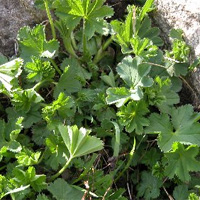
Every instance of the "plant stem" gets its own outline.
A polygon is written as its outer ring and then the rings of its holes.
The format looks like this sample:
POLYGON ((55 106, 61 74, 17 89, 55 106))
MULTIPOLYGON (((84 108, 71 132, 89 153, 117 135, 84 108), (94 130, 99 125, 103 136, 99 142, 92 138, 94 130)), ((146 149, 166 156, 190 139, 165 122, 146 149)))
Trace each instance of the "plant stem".
POLYGON ((87 43, 85 31, 86 30, 85 23, 86 23, 84 17, 83 20, 83 30, 82 35, 83 33, 82 37, 83 41, 83 54, 85 57, 87 50, 87 43))
POLYGON ((111 37, 107 39, 107 40, 104 44, 98 51, 93 61, 95 63, 93 64, 97 64, 101 59, 103 54, 103 51, 105 51, 105 49, 109 46, 112 41, 112 35, 111 37))
POLYGON ((116 181, 120 178, 129 167, 132 161, 134 154, 136 145, 136 141, 134 137, 134 142, 131 150, 129 154, 129 159, 126 165, 119 175, 117 177, 115 180, 116 181))
POLYGON ((62 73, 60 69, 59 69, 57 65, 53 59, 50 59, 51 62, 55 69, 61 77, 62 73))
POLYGON ((69 37, 68 39, 67 37, 63 35, 62 37, 63 39, 64 46, 67 52, 71 54, 73 57, 77 58, 77 56, 73 48, 69 37))
POLYGON ((66 163, 61 170, 58 171, 55 175, 51 176, 50 181, 53 181, 54 180, 62 174, 66 169, 72 160, 73 158, 71 155, 70 157, 66 163))
POLYGON ((49 19, 50 24, 53 38, 56 39, 56 34, 54 25, 52 17, 50 11, 48 3, 48 0, 44 0, 45 7, 48 19, 49 19))
POLYGON ((44 80, 42 81, 37 83, 33 88, 36 92, 37 91, 46 83, 52 81, 50 80, 44 80))

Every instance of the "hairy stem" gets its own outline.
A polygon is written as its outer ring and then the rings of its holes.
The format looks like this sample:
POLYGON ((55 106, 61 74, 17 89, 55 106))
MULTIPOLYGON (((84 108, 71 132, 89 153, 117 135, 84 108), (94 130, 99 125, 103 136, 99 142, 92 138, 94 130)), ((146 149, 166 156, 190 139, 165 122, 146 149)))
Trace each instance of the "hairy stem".
POLYGON ((49 19, 49 21, 51 28, 53 38, 56 39, 56 34, 54 25, 52 17, 50 11, 48 3, 48 0, 44 0, 45 7, 48 19, 49 19))

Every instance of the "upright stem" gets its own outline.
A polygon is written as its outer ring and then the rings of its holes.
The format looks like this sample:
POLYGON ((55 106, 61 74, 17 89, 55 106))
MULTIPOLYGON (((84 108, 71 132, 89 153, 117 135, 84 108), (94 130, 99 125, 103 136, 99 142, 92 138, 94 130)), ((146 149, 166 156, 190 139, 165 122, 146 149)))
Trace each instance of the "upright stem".
POLYGON ((53 38, 56 39, 56 34, 54 25, 52 17, 50 11, 48 3, 48 0, 44 0, 45 7, 48 19, 49 19, 50 24, 53 38))
POLYGON ((53 181, 54 180, 62 174, 66 169, 70 163, 72 161, 73 157, 70 157, 67 162, 60 171, 58 171, 55 175, 51 176, 50 181, 53 181))
POLYGON ((83 55, 86 55, 87 49, 87 43, 85 31, 86 29, 85 24, 86 22, 84 18, 83 19, 83 34, 82 32, 83 36, 82 34, 83 44, 83 55))
POLYGON ((60 69, 59 69, 57 65, 53 59, 50 59, 51 62, 55 69, 61 77, 62 73, 60 69))

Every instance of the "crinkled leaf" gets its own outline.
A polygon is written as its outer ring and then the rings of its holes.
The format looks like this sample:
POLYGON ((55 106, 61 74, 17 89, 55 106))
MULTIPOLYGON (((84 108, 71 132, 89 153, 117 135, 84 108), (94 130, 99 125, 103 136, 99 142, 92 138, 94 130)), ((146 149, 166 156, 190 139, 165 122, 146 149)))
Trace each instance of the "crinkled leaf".
POLYGON ((64 119, 68 118, 73 116, 75 112, 74 101, 70 96, 66 96, 65 94, 61 92, 56 100, 52 102, 52 104, 45 106, 42 110, 43 114, 43 118, 49 123, 54 120, 55 117, 60 117, 64 119))
POLYGON ((70 185, 65 181, 64 180, 59 178, 60 179, 57 179, 47 187, 48 190, 53 196, 56 200, 72 200, 74 199, 79 200, 79 199, 81 200, 84 194, 85 193, 77 189, 71 185, 70 185))
POLYGON ((21 68, 23 64, 23 60, 19 58, 13 60, 8 62, 1 65, 0 66, 0 81, 3 85, 8 91, 12 91, 11 90, 14 84, 12 84, 12 81, 20 75, 22 70, 21 69, 21 68))
POLYGON ((145 102, 143 101, 135 102, 137 101, 131 101, 133 102, 129 102, 127 106, 122 106, 117 114, 118 117, 119 115, 119 121, 121 125, 125 126, 126 130, 126 131, 130 133, 134 131, 138 134, 142 134, 143 132, 143 127, 149 125, 149 121, 148 120, 145 116, 149 111, 145 102))
POLYGON ((180 179, 181 181, 185 182, 190 180, 191 178, 189 173, 190 171, 195 172, 200 171, 200 162, 195 159, 199 152, 199 148, 198 147, 194 145, 190 145, 189 147, 185 148, 183 147, 185 146, 177 142, 175 143, 174 143, 172 147, 172 151, 165 154, 165 156, 167 160, 165 164, 166 164, 165 173, 169 178, 173 178, 176 174, 180 179))
POLYGON ((19 47, 21 52, 21 56, 27 63, 27 61, 31 61, 31 56, 42 57, 50 58, 54 57, 59 47, 59 45, 58 41, 54 39, 49 41, 46 40, 45 30, 45 26, 41 25, 36 25, 32 30, 31 28, 26 26, 20 29, 17 38, 19 43, 19 47))
POLYGON ((145 93, 146 94, 148 99, 148 103, 151 105, 154 105, 158 107, 160 111, 164 112, 162 113, 167 113, 170 111, 170 107, 171 107, 175 104, 179 103, 180 100, 178 95, 172 88, 172 84, 169 78, 164 78, 156 77, 153 86, 149 88, 146 88, 145 93))
POLYGON ((65 144, 69 151, 72 158, 77 157, 89 154, 102 149, 103 147, 103 142, 99 139, 93 136, 89 136, 90 131, 89 131, 84 128, 77 129, 79 128, 75 125, 71 127, 69 126, 59 125, 58 128, 65 143, 65 144))
POLYGON ((143 197, 147 200, 153 199, 157 198, 160 194, 160 188, 162 185, 162 181, 153 176, 150 172, 143 171, 145 172, 142 172, 141 180, 139 184, 137 189, 138 191, 137 196, 139 197, 143 197))
POLYGON ((150 122, 150 126, 146 128, 146 133, 154 133, 159 134, 158 139, 158 144, 161 150, 165 152, 166 152, 170 151, 174 142, 179 142, 183 144, 194 144, 200 146, 200 124, 197 122, 200 117, 200 113, 194 113, 193 108, 191 105, 186 105, 178 108, 172 108, 170 115, 171 115, 171 120, 169 115, 167 114, 161 114, 161 115, 154 113, 149 117, 150 122))
POLYGON ((31 89, 21 90, 20 89, 18 90, 13 91, 13 97, 12 102, 14 105, 17 111, 23 111, 24 113, 28 113, 33 106, 43 101, 43 98, 33 89, 31 89))
POLYGON ((39 82, 46 79, 52 79, 55 75, 55 71, 53 67, 51 66, 50 62, 46 61, 42 61, 42 60, 35 57, 32 57, 32 62, 30 62, 26 63, 25 68, 26 71, 28 72, 27 79, 31 81, 32 82, 39 82))
POLYGON ((16 156, 17 160, 20 165, 27 166, 33 165, 37 164, 41 155, 41 152, 34 152, 26 148, 22 148, 24 149, 19 153, 16 156))

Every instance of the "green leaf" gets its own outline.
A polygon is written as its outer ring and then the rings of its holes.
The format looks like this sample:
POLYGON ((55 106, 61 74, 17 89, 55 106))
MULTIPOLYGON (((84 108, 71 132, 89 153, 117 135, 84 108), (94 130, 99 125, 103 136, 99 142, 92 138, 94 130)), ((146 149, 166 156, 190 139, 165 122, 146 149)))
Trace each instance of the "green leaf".
POLYGON ((50 123, 54 121, 57 116, 59 121, 61 116, 62 120, 63 119, 69 118, 73 116, 75 112, 75 105, 74 101, 70 96, 66 96, 65 94, 61 92, 58 97, 57 100, 53 101, 52 104, 46 106, 42 109, 43 117, 48 123, 50 123))
POLYGON ((146 128, 146 133, 150 133, 159 134, 158 139, 158 144, 161 150, 165 152, 169 152, 172 148, 172 143, 177 142, 184 144, 190 145, 192 144, 200 146, 200 135, 199 131, 200 127, 200 124, 197 122, 200 117, 200 113, 194 113, 193 111, 193 107, 190 105, 186 105, 178 108, 172 108, 171 113, 170 112, 171 120, 168 114, 161 114, 161 115, 154 113, 149 117, 150 122, 150 126, 146 128))
POLYGON ((22 169, 16 168, 13 171, 14 178, 13 179, 13 180, 16 185, 30 185, 35 191, 39 192, 46 188, 47 185, 45 181, 46 181, 46 176, 44 175, 36 175, 36 173, 35 168, 31 166, 26 171, 20 170, 22 169))
POLYGON ((40 57, 53 58, 55 55, 59 47, 59 45, 58 41, 54 39, 49 41, 46 40, 45 31, 45 26, 41 25, 36 25, 32 30, 31 28, 26 26, 20 29, 17 37, 21 54, 20 54, 23 59, 27 62, 27 61, 31 61, 31 56, 40 57))
POLYGON ((23 111, 24 113, 28 113, 33 106, 43 101, 43 99, 36 91, 32 89, 28 89, 24 90, 19 89, 14 91, 13 92, 13 97, 12 102, 15 107, 17 111, 23 111))
POLYGON ((190 171, 195 172, 200 171, 200 162, 195 159, 199 152, 199 148, 197 146, 193 145, 190 146, 186 148, 183 147, 185 146, 181 144, 177 142, 173 144, 171 152, 165 153, 165 156, 167 160, 166 162, 165 175, 169 177, 169 178, 173 178, 176 174, 180 179, 180 180, 184 182, 186 181, 190 181, 191 178, 189 173, 190 171))
POLYGON ((52 134, 51 133, 47 139, 46 137, 46 143, 45 143, 48 149, 48 152, 46 154, 47 159, 46 157, 45 163, 46 165, 51 167, 53 170, 57 170, 60 164, 61 166, 65 165, 67 159, 69 155, 67 154, 68 152, 66 147, 64 143, 63 142, 62 138, 59 135, 59 137, 52 134))
POLYGON ((158 197, 159 197, 160 193, 160 188, 162 185, 162 181, 153 176, 150 172, 145 171, 143 172, 142 173, 141 180, 139 184, 137 189, 138 191, 137 196, 139 197, 143 197, 147 200, 154 199, 158 197))
POLYGON ((123 55, 124 54, 132 52, 130 44, 130 40, 133 36, 133 14, 132 10, 136 8, 133 5, 132 9, 129 9, 129 12, 124 23, 117 20, 112 21, 111 24, 112 27, 115 34, 114 33, 113 40, 116 41, 121 47, 123 55))
POLYGON ((141 22, 143 19, 146 13, 148 13, 150 8, 152 5, 154 1, 155 0, 147 0, 145 3, 145 4, 142 8, 141 12, 139 16, 139 21, 141 22))
POLYGON ((176 186, 173 192, 173 196, 175 200, 188 200, 188 194, 189 196, 188 190, 188 186, 186 185, 179 185, 177 186, 176 186))
POLYGON ((106 100, 107 104, 116 104, 117 107, 121 107, 123 105, 130 99, 131 95, 131 94, 128 89, 127 89, 124 87, 121 87, 117 88, 108 88, 106 92, 107 94, 106 100))
POLYGON ((41 155, 41 152, 33 152, 30 150, 26 148, 22 148, 24 149, 19 153, 16 156, 17 160, 20 165, 25 166, 36 165, 38 162, 41 155))
POLYGON ((18 58, 1 65, 0 66, 0 81, 3 85, 8 91, 12 91, 11 90, 14 85, 15 84, 11 82, 20 75, 22 70, 21 69, 21 68, 23 64, 23 60, 19 58, 18 58))
POLYGON ((38 195, 36 200, 49 200, 49 198, 44 194, 40 194, 38 195))
POLYGON ((89 131, 84 128, 77 129, 79 128, 76 125, 72 126, 73 127, 60 125, 59 124, 58 128, 60 132, 65 144, 69 151, 71 157, 76 158, 74 157, 79 157, 85 155, 101 150, 103 147, 103 142, 99 139, 93 136, 89 136, 90 131, 89 131))
POLYGON ((137 56, 143 57, 144 59, 148 59, 152 57, 155 57, 157 55, 158 51, 158 47, 155 45, 153 45, 153 43, 150 39, 146 38, 142 39, 140 37, 136 36, 136 37, 131 38, 130 42, 133 49, 133 53, 137 56))
POLYGON ((88 39, 89 39, 93 36, 95 32, 102 34, 104 33, 104 18, 107 17, 111 17, 113 14, 113 10, 111 7, 104 5, 105 0, 98 0, 94 1, 88 0, 65 0, 62 2, 57 1, 53 4, 56 9, 57 16, 61 17, 60 18, 69 23, 66 23, 69 29, 73 29, 77 26, 81 19, 85 19, 85 32, 88 39))
POLYGON ((174 39, 183 40, 183 30, 179 29, 171 29, 169 35, 170 37, 174 39))
POLYGON ((92 74, 88 72, 85 68, 82 67, 77 59, 73 58, 68 58, 64 59, 64 60, 61 65, 61 70, 62 68, 64 72, 65 70, 65 68, 69 66, 72 68, 74 68, 72 69, 77 72, 76 73, 77 78, 80 82, 85 84, 86 82, 87 84, 87 80, 90 80, 92 75, 92 74))
POLYGON ((147 96, 147 100, 150 105, 154 105, 158 107, 160 111, 164 112, 162 113, 167 113, 170 111, 170 107, 171 107, 175 104, 179 103, 180 100, 178 95, 172 88, 172 84, 170 79, 168 78, 160 78, 159 76, 155 78, 154 84, 152 87, 148 88, 146 88, 145 93, 147 96))
POLYGON ((2 65, 6 63, 7 61, 8 63, 8 60, 6 56, 4 56, 1 52, 0 54, 0 65, 2 65))
POLYGON ((77 73, 76 69, 71 66, 67 66, 69 67, 66 67, 64 72, 60 78, 58 83, 55 88, 54 93, 54 97, 57 98, 61 92, 63 92, 68 95, 72 93, 80 91, 82 86, 80 82, 77 78, 78 71, 77 73))
POLYGON ((65 181, 64 180, 59 178, 60 179, 57 179, 47 187, 48 191, 50 191, 53 196, 56 200, 71 200, 75 199, 77 200, 81 200, 84 194, 85 193, 77 189, 71 185, 70 185, 65 181))
POLYGON ((55 75, 55 71, 53 67, 51 66, 50 62, 46 61, 42 61, 41 59, 34 57, 32 57, 32 62, 30 62, 26 63, 25 68, 25 69, 28 73, 27 78, 28 79, 32 82, 39 82, 46 79, 52 79, 55 75))
POLYGON ((119 126, 116 122, 112 122, 113 126, 114 124, 115 132, 115 137, 114 150, 113 155, 114 157, 118 157, 119 156, 120 142, 120 130, 119 126))
POLYGON ((144 117, 149 111, 145 102, 143 101, 136 102, 132 101, 133 102, 129 102, 127 106, 122 106, 117 114, 117 115, 119 118, 119 120, 120 124, 126 127, 126 131, 130 133, 132 133, 134 130, 136 134, 142 134, 143 132, 143 127, 149 125, 149 122, 147 118, 145 117, 144 117))
POLYGON ((32 129, 32 139, 36 144, 40 146, 45 144, 45 140, 50 134, 50 132, 47 127, 46 124, 42 123, 40 124, 34 125, 32 129))
POLYGON ((110 75, 101 75, 100 78, 106 83, 110 86, 113 87, 115 87, 115 79, 112 69, 109 74, 110 75))
POLYGON ((121 63, 118 64, 117 68, 117 72, 119 75, 124 81, 131 89, 131 96, 133 100, 139 100, 141 99, 143 95, 141 87, 148 87, 152 86, 153 82, 152 78, 148 77, 148 73, 150 72, 151 66, 147 64, 143 64, 141 59, 139 57, 135 57, 134 59, 130 56, 128 56, 124 58, 121 63))

